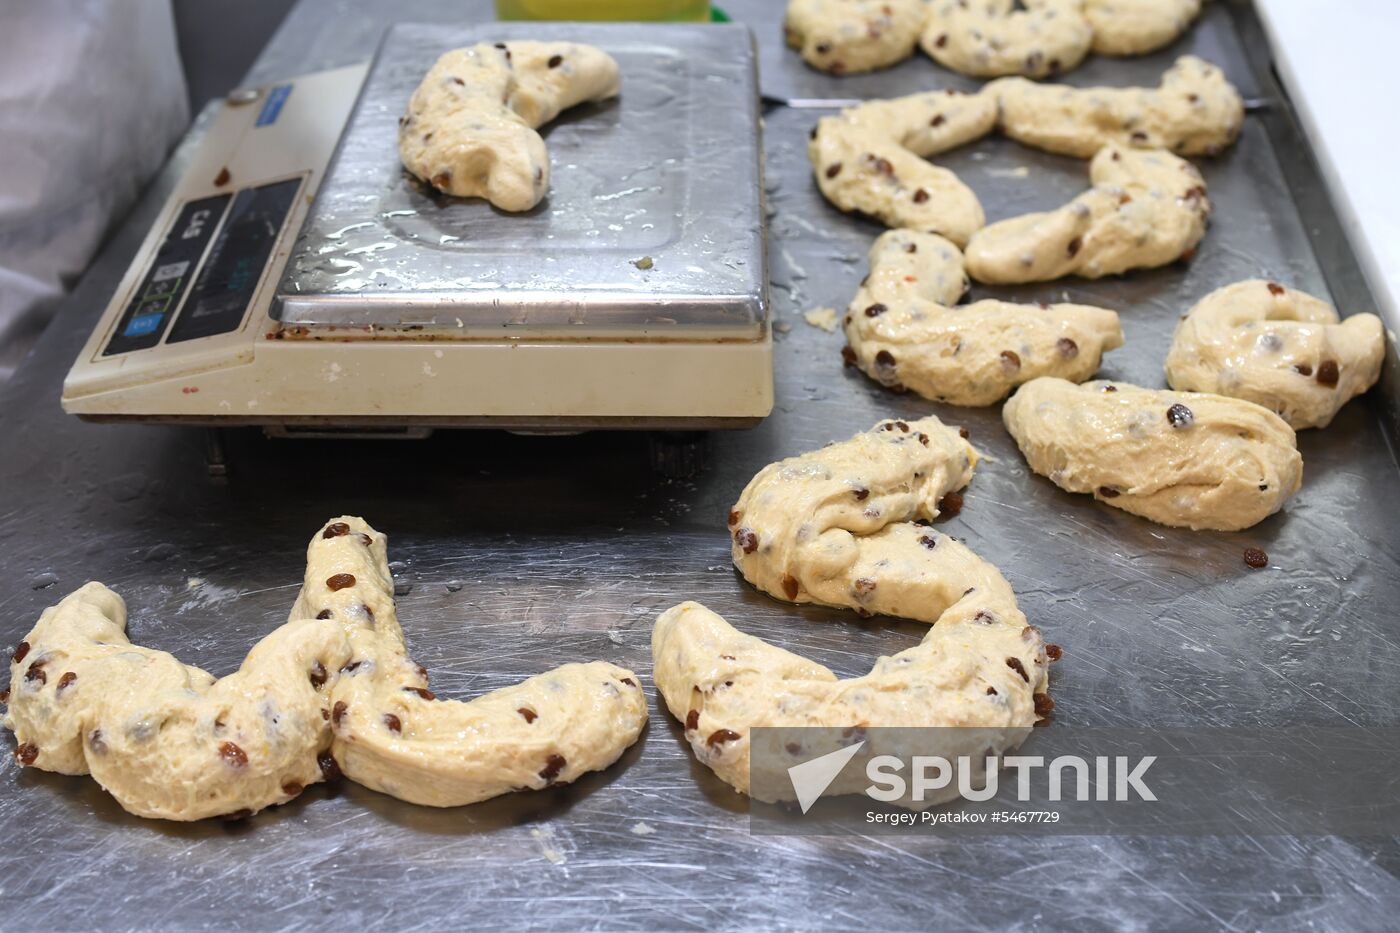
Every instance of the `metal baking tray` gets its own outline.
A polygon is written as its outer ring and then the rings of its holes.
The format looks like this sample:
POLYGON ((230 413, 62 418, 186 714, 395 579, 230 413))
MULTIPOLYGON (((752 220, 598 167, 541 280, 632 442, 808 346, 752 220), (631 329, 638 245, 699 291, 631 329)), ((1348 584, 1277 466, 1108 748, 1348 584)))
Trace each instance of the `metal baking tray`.
MULTIPOLYGON (((178 173, 183 154, 125 224, 0 400, 0 453, 0 640, 13 645, 47 606, 88 579, 105 580, 129 600, 132 636, 224 675, 255 640, 281 621, 299 583, 306 537, 330 515, 358 511, 389 533, 405 635, 440 696, 468 697, 566 661, 602 657, 637 669, 654 702, 644 739, 613 768, 569 786, 445 812, 410 806, 352 785, 310 788, 295 802, 240 824, 157 825, 127 816, 91 782, 0 765, 0 826, 12 842, 0 860, 0 883, 28 925, 317 927, 354 925, 597 928, 1369 929, 1390 927, 1400 908, 1400 846, 1395 839, 1102 837, 824 838, 750 835, 744 800, 697 763, 650 686, 649 630, 658 612, 682 599, 697 598, 745 630, 852 675, 921 638, 923 625, 771 601, 735 577, 724 516, 747 480, 766 463, 866 429, 879 418, 934 413, 965 426, 985 453, 961 514, 941 526, 1005 571, 1027 616, 1066 652, 1053 671, 1056 726, 1189 727, 1392 724, 1400 704, 1400 533, 1388 514, 1400 497, 1400 474, 1382 429, 1385 392, 1351 403, 1328 430, 1301 433, 1305 486, 1281 514, 1244 533, 1195 533, 1156 526, 1031 476, 994 409, 957 409, 890 393, 839 364, 840 337, 807 326, 801 311, 846 302, 864 273, 864 252, 880 227, 832 210, 815 190, 804 150, 813 112, 769 111, 765 131, 776 332, 776 412, 758 428, 714 437, 710 469, 691 481, 658 480, 642 464, 643 439, 609 434, 543 439, 480 432, 403 445, 268 441, 246 431, 230 437, 227 484, 204 480, 200 436, 172 428, 82 424, 57 410, 60 380, 178 173), (1264 547, 1270 569, 1247 571, 1242 547, 1264 547)), ((1211 229, 1192 264, 1118 278, 985 293, 1074 297, 1120 310, 1128 343, 1106 357, 1105 373, 1157 386, 1175 316, 1212 288, 1245 275, 1271 274, 1359 309, 1369 300, 1268 70, 1248 7, 1215 2, 1179 45, 1139 61, 1093 60, 1068 81, 1151 81, 1183 49, 1213 41, 1225 68, 1272 107, 1250 116, 1240 145, 1203 165, 1215 207, 1211 229)), ((373 0, 302 0, 253 71, 254 83, 367 59, 395 10, 373 0)), ((980 194, 991 218, 1057 203, 1085 186, 1086 167, 992 138, 941 158, 980 194)), ((789 56, 771 22, 776 0, 727 0, 730 15, 753 25, 765 59, 789 56)), ((413 6, 415 20, 490 17, 488 0, 426 0, 413 6)), ((888 74, 891 93, 949 82, 948 73, 919 58, 888 74)), ((847 94, 861 85, 823 78, 822 94, 847 94)))
POLYGON ((744 26, 496 23, 460 28, 405 23, 388 30, 288 265, 274 307, 283 324, 370 328, 374 331, 443 329, 459 336, 565 334, 647 334, 653 339, 758 339, 766 325, 766 272, 760 172, 757 76, 752 35, 744 26), (552 163, 551 191, 529 212, 501 212, 484 200, 441 197, 413 181, 399 164, 397 122, 423 74, 444 51, 476 43, 525 39, 578 41, 597 45, 619 61, 623 88, 616 99, 567 111, 543 129, 552 163))

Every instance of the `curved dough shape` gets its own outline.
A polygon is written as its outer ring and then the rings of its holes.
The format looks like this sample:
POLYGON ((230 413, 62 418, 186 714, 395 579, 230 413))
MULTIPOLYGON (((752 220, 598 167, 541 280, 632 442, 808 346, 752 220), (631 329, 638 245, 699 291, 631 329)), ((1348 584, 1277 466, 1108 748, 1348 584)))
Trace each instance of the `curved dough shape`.
MULTIPOLYGON (((959 753, 1000 752, 1019 745, 1035 723, 1054 707, 1047 692, 1047 649, 1037 628, 1026 624, 1000 575, 988 564, 978 581, 998 589, 974 592, 948 609, 917 646, 879 660, 866 676, 842 680, 822 665, 740 632, 698 602, 684 602, 664 612, 655 623, 652 640, 655 683, 671 714, 685 724, 685 736, 697 758, 740 793, 750 793, 751 730, 757 727, 955 727, 977 729, 975 745, 959 753)), ((832 784, 828 794, 854 792, 867 783, 860 768, 858 785, 832 784)), ((952 798, 956 791, 924 801, 925 806, 952 798)), ((814 757, 819 752, 808 748, 802 758, 814 757)), ((953 735, 951 741, 966 741, 970 736, 953 735)), ((939 547, 952 540, 939 535, 939 547)))
POLYGON ((631 672, 599 662, 569 665, 467 703, 433 700, 424 670, 407 658, 394 607, 384 538, 360 519, 346 516, 330 522, 308 548, 306 582, 288 621, 253 647, 239 671, 219 680, 164 653, 130 644, 125 635, 126 611, 121 598, 99 583, 89 583, 45 612, 13 657, 5 726, 15 732, 21 764, 66 774, 90 773, 126 810, 140 816, 178 820, 244 815, 297 796, 306 786, 345 771, 351 778, 408 801, 441 806, 466 804, 515 789, 545 787, 609 765, 637 738, 646 718, 645 700, 631 672))
POLYGON ((1000 102, 1000 131, 1021 143, 1054 153, 1087 158, 1111 144, 1151 149, 1162 148, 1184 156, 1216 155, 1235 142, 1243 125, 1243 100, 1220 69, 1194 56, 1182 56, 1165 72, 1158 88, 1076 88, 1068 86, 1040 84, 1021 78, 1006 78, 989 83, 984 90, 1000 102))
POLYGON ((1093 52, 1110 56, 1129 56, 1145 54, 1168 45, 1187 30, 1202 8, 1200 0, 1083 0, 1083 13, 1093 28, 1093 52))
POLYGON ((615 96, 620 88, 617 62, 593 46, 562 42, 519 41, 508 43, 485 43, 444 53, 426 74, 409 101, 405 116, 400 119, 399 150, 403 166, 419 179, 448 194, 460 197, 484 197, 501 210, 526 211, 537 205, 549 188, 550 167, 545 145, 536 128, 554 119, 563 110, 584 102, 599 101, 615 96))
POLYGON ((1024 9, 1016 9, 1016 0, 932 0, 919 44, 925 52, 942 66, 966 75, 985 78, 1012 75, 1043 78, 1073 70, 1084 60, 1094 39, 1092 28, 1081 10, 1082 0, 1026 0, 1024 9))
POLYGON ((1254 402, 1280 414, 1294 429, 1326 427, 1343 404, 1369 389, 1378 380, 1385 350, 1383 323, 1374 313, 1355 314, 1342 321, 1329 303, 1274 282, 1254 280, 1228 285, 1207 295, 1179 322, 1165 366, 1168 383, 1177 390, 1217 393, 1254 402))
POLYGON ((1204 235, 1210 206, 1202 176, 1192 164, 1163 150, 1134 150, 1116 146, 1105 147, 1090 163, 1091 189, 1056 211, 1024 215, 994 223, 976 232, 967 246, 966 263, 971 276, 981 282, 1001 284, 1047 281, 1074 274, 1087 278, 1097 278, 1139 268, 1152 268, 1189 258, 1204 235))
POLYGON ((859 211, 892 227, 916 229, 940 234, 961 245, 985 222, 985 216, 977 197, 953 172, 925 161, 929 157, 986 135, 996 123, 996 100, 983 94, 968 95, 953 91, 934 91, 888 100, 873 101, 842 112, 839 117, 823 117, 812 131, 808 152, 818 186, 827 200, 843 211, 859 211))
POLYGON ((1230 531, 1248 528, 1275 512, 1301 487, 1302 465, 1293 430, 1277 415, 1253 403, 1215 395, 1146 389, 1121 383, 1095 382, 1080 385, 1047 377, 1024 384, 1003 407, 1003 420, 1032 469, 1068 492, 1091 493, 1102 502, 1165 525, 1230 531))
POLYGON ((908 58, 916 44, 924 18, 924 0, 789 0, 784 25, 786 41, 792 47, 799 49, 804 61, 816 69, 836 75, 854 74, 883 68, 908 58))
POLYGON ((1103 352, 1122 345, 1123 337, 1116 312, 1076 304, 1022 305, 990 299, 952 307, 967 287, 962 255, 952 243, 936 235, 892 230, 877 238, 869 253, 870 272, 848 308, 844 326, 848 342, 847 360, 874 379, 892 388, 910 389, 927 398, 957 405, 986 406, 1003 398, 1016 386, 1038 376, 1055 375, 1081 382, 1098 370, 1103 352))
POLYGON ((335 685, 332 718, 335 757, 347 776, 361 784, 413 803, 435 806, 462 806, 512 791, 570 782, 587 772, 608 767, 638 738, 647 716, 645 698, 633 672, 607 663, 570 664, 469 701, 437 700, 428 689, 427 673, 408 657, 396 614, 384 536, 356 517, 345 516, 333 521, 309 543, 306 579, 292 614, 304 616, 328 613, 343 625, 352 647, 352 660, 335 685))

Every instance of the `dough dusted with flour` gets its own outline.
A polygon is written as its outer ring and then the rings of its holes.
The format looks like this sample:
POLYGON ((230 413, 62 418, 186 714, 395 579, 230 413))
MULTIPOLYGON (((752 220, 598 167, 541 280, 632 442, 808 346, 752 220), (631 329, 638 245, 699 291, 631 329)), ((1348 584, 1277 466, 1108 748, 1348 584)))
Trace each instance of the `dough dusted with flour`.
POLYGON ((395 611, 383 535, 348 515, 320 529, 308 550, 306 581, 287 622, 256 644, 237 673, 218 679, 167 654, 130 644, 125 635, 126 611, 121 598, 99 583, 89 583, 44 613, 14 654, 5 726, 15 732, 21 764, 66 774, 90 773, 125 809, 140 816, 178 820, 246 814, 296 797, 306 786, 341 773, 406 801, 442 806, 470 803, 516 789, 544 787, 611 764, 638 736, 646 718, 645 700, 632 672, 600 662, 569 665, 467 703, 434 700, 424 670, 407 657, 395 611))
POLYGON ((917 41, 924 18, 924 0, 789 0, 784 23, 785 38, 789 45, 799 50, 804 60, 814 68, 836 75, 862 73, 886 67, 909 57, 917 41))
POLYGON ((617 62, 596 47, 568 42, 517 41, 480 44, 444 53, 430 69, 410 99, 406 114, 400 119, 399 150, 403 166, 415 176, 447 194, 460 197, 483 197, 505 211, 526 211, 537 205, 549 188, 550 167, 545 145, 536 128, 554 119, 563 110, 584 102, 599 101, 615 96, 620 88, 617 62))
POLYGON ((976 232, 967 245, 966 265, 973 278, 986 283, 1007 284, 1051 280, 1074 274, 1090 279, 1141 268, 1153 268, 1190 257, 1204 235, 1210 206, 1202 176, 1192 164, 1163 150, 1135 150, 1113 145, 1101 150, 1090 163, 1091 189, 1056 211, 1029 214, 991 224, 976 232))
POLYGON ((988 134, 996 122, 996 102, 988 95, 938 91, 870 102, 842 112, 841 116, 821 118, 811 134, 808 151, 819 190, 834 205, 843 211, 858 211, 891 226, 938 233, 961 245, 985 222, 984 212, 975 194, 953 173, 924 159, 988 134))
POLYGON ((356 782, 410 802, 435 806, 462 806, 512 791, 569 782, 587 772, 608 767, 638 738, 647 716, 644 695, 633 672, 602 662, 570 664, 467 702, 437 699, 428 688, 427 673, 408 657, 396 613, 384 537, 361 519, 345 516, 330 523, 308 546, 306 579, 292 614, 300 616, 327 614, 343 626, 352 647, 352 659, 335 684, 331 719, 334 755, 346 775, 356 782))
POLYGON ((878 238, 869 253, 870 272, 850 304, 845 320, 847 360, 884 385, 910 389, 928 398, 958 405, 989 405, 1005 397, 1016 386, 1037 376, 1054 375, 1080 382, 1098 370, 1103 352, 1121 345, 1123 338, 1117 315, 1112 311, 1076 304, 1023 305, 989 299, 954 307, 967 286, 962 257, 954 244, 939 236, 909 231, 889 231, 878 238))
POLYGON ((1077 88, 1064 85, 1039 84, 1022 78, 1005 78, 989 83, 982 92, 996 96, 1000 107, 1000 130, 1018 142, 1054 153, 1087 158, 1111 144, 1151 149, 1162 148, 1184 156, 1215 155, 1235 142, 1243 125, 1243 100, 1218 67, 1193 56, 1182 56, 1165 72, 1158 88, 1077 88))
POLYGON ((1369 389, 1378 380, 1385 350, 1383 323, 1374 313, 1355 314, 1342 321, 1331 304, 1271 281, 1253 280, 1228 285, 1207 295, 1179 322, 1165 366, 1169 385, 1180 390, 1217 393, 1254 402, 1280 414, 1294 429, 1326 427, 1344 403, 1369 389))
POLYGON ((1166 525, 1227 531, 1249 528, 1278 510, 1301 487, 1302 465, 1293 430, 1277 414, 1250 402, 1216 395, 1146 389, 1122 383, 1093 382, 1080 385, 1046 377, 1024 384, 1003 407, 1004 422, 1033 470, 1067 491, 1091 494, 1107 504, 1166 525))
POLYGON ((670 711, 685 724, 687 738, 699 759, 735 788, 749 793, 750 730, 762 726, 979 726, 997 731, 987 742, 998 750, 1015 744, 1052 705, 1045 694, 1047 656, 1038 630, 1027 625, 1010 588, 997 569, 959 542, 919 522, 937 516, 946 496, 970 481, 977 454, 957 430, 929 417, 914 421, 886 421, 854 438, 764 467, 747 486, 729 516, 734 562, 749 582, 778 599, 901 616, 934 624, 920 645, 879 661, 867 676, 842 681, 823 666, 739 632, 698 603, 683 603, 660 615, 653 632, 654 680, 670 711))
POLYGON ((1146 54, 1168 45, 1187 30, 1202 8, 1200 0, 1083 0, 1083 13, 1093 28, 1093 51, 1099 54, 1113 56, 1128 56, 1146 54))
POLYGON ((324 680, 349 660, 350 646, 345 634, 333 623, 306 619, 290 622, 268 635, 251 650, 238 672, 219 679, 168 654, 131 644, 125 635, 126 607, 120 596, 96 582, 88 583, 45 612, 14 654, 5 726, 15 733, 18 760, 27 766, 70 775, 89 774, 128 811, 141 817, 188 820, 253 811, 294 798, 305 786, 323 779, 318 757, 331 744, 329 691, 324 680))
POLYGON ((920 43, 925 52, 942 66, 966 75, 985 78, 1012 75, 1042 78, 1072 70, 1082 62, 1094 39, 1092 28, 1081 10, 1082 0, 1025 0, 1024 9, 1016 9, 1016 0, 931 0, 920 43))

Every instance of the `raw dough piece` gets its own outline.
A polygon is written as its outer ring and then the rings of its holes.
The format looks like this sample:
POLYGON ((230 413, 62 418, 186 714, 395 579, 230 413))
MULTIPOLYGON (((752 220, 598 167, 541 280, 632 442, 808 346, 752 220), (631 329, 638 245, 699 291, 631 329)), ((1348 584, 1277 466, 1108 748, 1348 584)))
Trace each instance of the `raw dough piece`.
POLYGON ((917 521, 936 517, 944 498, 970 481, 977 453, 955 430, 930 417, 915 421, 886 421, 852 439, 767 466, 749 483, 729 516, 734 562, 749 582, 780 600, 853 608, 864 615, 880 613, 935 623, 920 645, 879 661, 870 675, 842 682, 822 666, 738 632, 700 605, 686 602, 661 614, 653 633, 654 679, 671 712, 686 724, 686 736, 699 759, 739 791, 749 792, 749 731, 756 726, 979 726, 1001 731, 989 744, 999 749, 1014 745, 1052 705, 1044 694, 1046 653, 1038 631, 1026 624, 1010 587, 996 569, 959 542, 917 521))
POLYGON ((971 276, 981 282, 1001 284, 1048 281, 1072 274, 1093 279, 1138 268, 1154 268, 1189 257, 1205 233, 1210 206, 1202 176, 1190 163, 1163 150, 1135 150, 1108 145, 1090 162, 1091 189, 1056 211, 1024 215, 994 223, 976 232, 967 246, 966 263, 971 276))
POLYGON ((1154 51, 1169 44, 1187 30, 1200 11, 1201 0, 1083 0, 1083 12, 1093 28, 1093 52, 1113 56, 1139 55, 1154 51))
POLYGON ((880 236, 869 251, 870 272, 849 307, 844 328, 850 347, 846 358, 883 385, 910 389, 927 398, 958 405, 989 405, 1005 397, 1014 387, 1037 376, 1055 375, 1078 381, 1088 378, 1098 369, 1103 351, 1120 346, 1123 339, 1116 312, 1076 304, 1022 305, 990 299, 952 307, 967 287, 961 252, 943 237, 911 231, 890 231, 880 236))
MULTIPOLYGON (((960 727, 961 731, 938 737, 952 746, 938 749, 951 760, 966 754, 980 766, 987 750, 999 754, 1020 744, 1036 722, 1054 707, 1048 694, 1047 658, 1060 656, 1058 647, 1044 645, 1039 631, 1025 622, 1005 581, 993 567, 963 551, 944 564, 916 559, 903 568, 918 574, 909 582, 926 591, 938 587, 929 615, 938 619, 918 645, 877 661, 870 674, 841 681, 826 667, 739 631, 697 602, 684 602, 664 612, 653 627, 654 681, 671 714, 685 724, 685 737, 699 760, 740 793, 750 793, 751 730, 757 727, 960 727)), ((863 768, 847 767, 844 779, 829 786, 827 795, 857 792, 867 784, 863 768)), ((816 757, 828 749, 807 747, 786 752, 799 755, 791 764, 816 757)), ((937 540, 936 552, 954 544, 951 539, 924 528, 924 535, 937 540)), ((918 805, 936 804, 956 796, 955 787, 918 805)), ((907 546, 927 551, 911 537, 907 546)), ((780 760, 780 753, 769 752, 767 761, 780 760)))
POLYGON ((550 166, 544 142, 535 130, 572 105, 614 97, 620 88, 617 62, 593 46, 563 42, 516 41, 508 43, 482 43, 443 54, 418 85, 400 122, 399 148, 402 165, 415 176, 447 194, 460 197, 483 197, 505 211, 526 211, 537 205, 549 188, 550 166))
POLYGON ((983 78, 1010 75, 1044 78, 1072 70, 1083 61, 1095 36, 1081 9, 1082 0, 1026 0, 1024 9, 1016 9, 1016 0, 932 0, 920 42, 925 52, 942 66, 966 75, 983 78))
POLYGON ((638 738, 647 718, 645 697, 633 672, 602 662, 568 665, 466 702, 434 699, 424 670, 408 658, 395 610, 384 537, 359 518, 347 516, 332 521, 308 546, 306 579, 292 615, 315 616, 326 612, 343 626, 352 646, 351 664, 335 684, 332 717, 335 756, 348 778, 409 802, 435 806, 461 806, 512 791, 570 782, 589 771, 607 768, 638 738))
POLYGON ((47 771, 73 775, 89 774, 128 811, 141 817, 186 820, 258 810, 296 797, 304 786, 323 780, 318 758, 331 743, 328 678, 350 659, 350 645, 344 633, 331 622, 302 619, 280 626, 255 645, 238 671, 218 680, 201 669, 183 664, 169 654, 131 644, 125 635, 126 607, 121 598, 102 584, 91 581, 46 611, 18 647, 10 667, 10 687, 5 727, 15 732, 19 762, 47 771))
POLYGON ((800 50, 803 59, 812 67, 836 75, 854 74, 883 68, 908 58, 916 43, 924 18, 924 0, 789 0, 784 27, 787 44, 800 50))
POLYGON ((821 118, 811 134, 808 151, 819 190, 839 210, 864 212, 889 226, 936 232, 962 245, 985 221, 983 210, 975 194, 950 171, 925 161, 929 157, 988 134, 996 122, 996 101, 987 95, 938 91, 870 102, 842 112, 841 116, 821 118))
POLYGON ((1069 492, 1089 493, 1110 505, 1166 525, 1232 531, 1250 527, 1275 512, 1301 487, 1302 465, 1293 430, 1277 415, 1250 402, 1215 395, 1146 389, 1122 383, 1094 382, 1078 385, 1059 379, 1043 378, 1024 384, 1003 407, 1003 420, 1033 470, 1069 492))
POLYGON ((1370 313, 1355 314, 1341 322, 1335 309, 1324 301, 1274 282, 1254 280, 1228 285, 1206 296, 1179 322, 1166 363, 1167 380, 1174 389, 1217 393, 1254 402, 1278 413, 1295 429, 1327 426, 1343 403, 1368 390, 1378 380, 1384 354, 1384 329, 1380 318, 1370 313))
POLYGON ((1140 148, 1164 148, 1183 156, 1215 155, 1236 141, 1243 123, 1243 100, 1220 69, 1194 56, 1182 56, 1164 74, 1159 88, 1076 88, 1063 85, 1038 84, 1023 78, 1006 78, 989 83, 982 93, 993 94, 1000 103, 1000 127, 1003 133, 1021 143, 1055 153, 1087 158, 1113 143, 1140 148))
POLYGON ((20 763, 65 774, 90 773, 130 813, 179 821, 252 812, 294 798, 306 786, 343 770, 360 783, 413 802, 442 806, 470 803, 509 791, 571 781, 586 771, 607 767, 636 739, 647 717, 644 698, 633 673, 601 662, 572 664, 469 702, 433 701, 424 670, 407 658, 395 613, 384 538, 360 519, 346 516, 318 531, 308 550, 306 581, 288 622, 257 643, 238 672, 219 680, 164 653, 129 644, 125 636, 126 608, 118 596, 99 583, 89 583, 45 612, 14 655, 5 726, 15 732, 20 763))

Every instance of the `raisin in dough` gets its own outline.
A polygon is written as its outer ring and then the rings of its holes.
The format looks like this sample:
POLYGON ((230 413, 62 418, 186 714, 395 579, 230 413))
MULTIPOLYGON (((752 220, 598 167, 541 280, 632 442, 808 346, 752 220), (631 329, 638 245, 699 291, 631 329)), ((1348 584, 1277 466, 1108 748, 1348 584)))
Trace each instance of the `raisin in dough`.
POLYGON ((1095 279, 1139 268, 1153 268, 1190 257, 1205 233, 1210 204, 1202 177, 1193 165, 1163 150, 1135 150, 1114 145, 1105 148, 1090 162, 1091 189, 1056 211, 1029 214, 991 224, 976 232, 967 245, 966 262, 970 275, 980 282, 1002 284, 1048 281, 1072 274, 1095 279))
POLYGON ((1078 88, 1062 85, 1039 84, 1022 78, 1006 78, 989 83, 982 93, 994 95, 1000 104, 1000 131, 1021 143, 1054 153, 1089 158, 1109 144, 1146 148, 1163 148, 1184 156, 1215 155, 1235 142, 1243 124, 1243 99, 1218 68, 1194 56, 1182 56, 1165 72, 1158 88, 1078 88))
POLYGON ((44 613, 14 656, 5 726, 15 732, 20 763, 65 774, 90 773, 125 809, 140 816, 181 820, 252 812, 296 797, 305 786, 340 773, 404 800, 436 806, 462 805, 514 790, 567 782, 590 770, 609 766, 638 736, 646 718, 645 700, 632 672, 599 662, 568 665, 468 703, 436 700, 427 688, 426 672, 407 657, 396 615, 383 535, 348 515, 318 531, 309 548, 305 583, 287 622, 257 644, 237 672, 219 680, 166 654, 132 645, 125 637, 126 608, 118 596, 99 583, 89 583, 44 613))
POLYGON ((14 654, 5 727, 15 732, 18 761, 28 766, 69 775, 89 774, 128 811, 141 817, 186 820, 253 811, 291 799, 323 776, 319 760, 331 743, 327 681, 351 656, 349 640, 333 622, 298 619, 272 631, 249 652, 239 671, 220 679, 162 652, 131 644, 125 635, 126 606, 120 597, 102 584, 91 581, 44 612, 14 654))
POLYGON ((1099 54, 1113 56, 1128 56, 1146 54, 1168 45, 1187 30, 1202 8, 1200 0, 1083 0, 1083 11, 1093 30, 1093 51, 1099 54))
POLYGON ((876 70, 899 62, 911 56, 924 20, 924 0, 789 0, 784 25, 786 41, 792 47, 799 49, 803 59, 814 68, 836 75, 852 74, 876 70))
POLYGON ((910 389, 927 398, 957 405, 980 406, 996 403, 1018 385, 1038 376, 1055 375, 1081 382, 1097 371, 1103 351, 1121 346, 1123 338, 1116 312, 1076 304, 1026 305, 990 300, 954 306, 967 285, 961 252, 943 237, 911 231, 889 231, 877 239, 870 251, 870 272, 850 305, 844 322, 848 344, 847 359, 868 375, 887 386, 910 389))
POLYGON ((929 416, 916 422, 886 421, 852 439, 770 465, 753 477, 729 516, 734 562, 749 583, 779 599, 906 617, 934 625, 919 645, 879 662, 868 676, 842 681, 824 667, 739 632, 697 603, 683 603, 660 615, 653 632, 654 680, 670 711, 685 724, 687 738, 699 759, 740 792, 749 792, 750 729, 761 726, 978 726, 1004 731, 996 748, 1012 746, 1052 706, 1046 693, 1046 652, 1038 630, 1028 625, 1001 573, 964 545, 918 521, 936 517, 946 495, 968 484, 977 454, 958 431, 929 416))
POLYGON ((1059 379, 1043 378, 1024 384, 1003 407, 1004 422, 1032 469, 1067 491, 1092 494, 1105 503, 1165 525, 1227 531, 1246 529, 1277 511, 1301 486, 1302 465, 1293 430, 1277 414, 1251 402, 1209 394, 1146 389, 1122 383, 1095 382, 1078 385, 1059 379))
POLYGON ((351 660, 336 682, 332 710, 333 754, 345 774, 358 783, 410 802, 433 806, 459 806, 518 790, 570 782, 587 772, 608 767, 638 738, 647 718, 645 697, 633 672, 604 662, 570 664, 467 702, 437 699, 428 689, 427 673, 407 656, 402 630, 397 620, 384 536, 357 517, 344 516, 331 523, 309 544, 306 577, 292 614, 299 617, 327 615, 342 626, 353 650, 351 660))
POLYGON ((1384 355, 1384 329, 1380 318, 1370 313, 1354 314, 1342 322, 1331 304, 1274 282, 1255 280, 1228 285, 1206 296, 1179 322, 1166 363, 1167 380, 1174 389, 1214 393, 1249 400, 1278 413, 1295 429, 1327 426, 1343 404, 1369 389, 1378 379, 1384 355))
POLYGON ((554 119, 561 111, 584 102, 613 98, 619 91, 619 67, 609 55, 592 46, 563 42, 518 41, 509 43, 485 43, 444 53, 427 73, 412 96, 399 128, 399 150, 402 163, 410 173, 445 193, 460 197, 483 197, 505 211, 526 211, 537 205, 549 188, 550 167, 545 145, 536 128, 554 119))
POLYGON ((996 102, 986 95, 937 90, 889 100, 873 101, 842 112, 841 116, 822 118, 812 132, 808 152, 818 186, 827 200, 843 211, 858 211, 895 228, 911 228, 940 234, 961 245, 985 222, 984 212, 975 194, 952 172, 924 159, 988 134, 996 122, 996 102))
MULTIPOLYGON (((1035 722, 1054 708, 1047 691, 1047 649, 1037 628, 1027 625, 999 571, 966 552, 943 563, 916 556, 898 567, 915 575, 908 582, 926 591, 938 590, 926 616, 936 622, 918 645, 879 660, 866 676, 842 680, 822 665, 741 632, 701 604, 686 601, 662 613, 653 629, 654 681, 670 712, 685 725, 685 736, 698 760, 740 793, 751 793, 751 731, 758 727, 958 727, 960 732, 946 738, 968 747, 939 749, 951 758, 966 754, 980 763, 985 752, 1000 753, 1021 743, 1035 722)), ((857 793, 866 783, 863 768, 849 768, 846 781, 831 784, 826 794, 857 793)), ((815 757, 827 749, 801 748, 792 764, 815 757)), ((953 543, 950 538, 923 529, 937 539, 935 552, 953 543)), ((923 801, 926 806, 956 796, 956 789, 923 801)), ((780 762, 782 752, 769 752, 763 759, 780 762)), ((928 550, 910 537, 907 546, 928 550)))
POLYGON ((1093 31, 1081 8, 1081 0, 1025 0, 1024 9, 1017 9, 1015 0, 932 0, 920 42, 925 52, 942 66, 966 75, 985 78, 1012 75, 1042 78, 1069 71, 1081 64, 1093 41, 1093 31))

